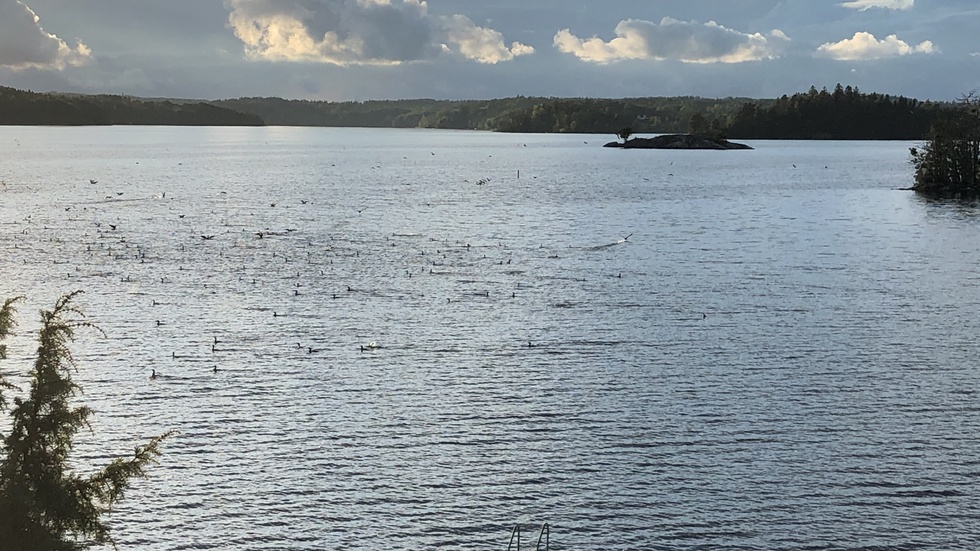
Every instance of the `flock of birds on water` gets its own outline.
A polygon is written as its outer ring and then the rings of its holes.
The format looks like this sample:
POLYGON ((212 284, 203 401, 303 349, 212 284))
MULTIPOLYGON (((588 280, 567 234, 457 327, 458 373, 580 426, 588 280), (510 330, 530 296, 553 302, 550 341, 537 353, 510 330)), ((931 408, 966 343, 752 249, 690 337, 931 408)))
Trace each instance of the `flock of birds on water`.
MULTIPOLYGON (((283 268, 301 262, 320 269, 315 272, 322 278, 334 259, 360 257, 361 251, 355 246, 336 241, 314 243, 311 237, 297 228, 290 227, 275 229, 267 226, 249 229, 243 223, 237 232, 226 220, 232 214, 212 212, 226 228, 225 232, 197 232, 186 214, 168 206, 165 216, 177 222, 187 234, 174 252, 179 257, 194 245, 189 240, 196 239, 202 244, 231 238, 234 242, 226 249, 212 249, 204 254, 216 254, 221 257, 238 249, 239 282, 257 285, 259 276, 249 273, 248 262, 264 255, 266 260, 278 263, 275 277, 282 277, 283 268), (293 248, 273 247, 272 251, 256 250, 256 243, 269 242, 277 239, 288 240, 292 245, 307 248, 306 254, 293 248)), ((186 269, 179 263, 190 258, 166 258, 159 248, 148 243, 148 237, 140 234, 139 228, 129 232, 128 220, 117 218, 109 222, 106 215, 113 204, 125 201, 166 201, 170 205, 179 204, 172 195, 162 192, 150 198, 123 199, 124 193, 100 191, 100 200, 64 207, 71 221, 89 224, 95 229, 94 236, 86 231, 83 242, 86 254, 104 254, 116 261, 146 263, 148 259, 169 264, 177 263, 177 275, 186 269)), ((504 273, 516 275, 523 273, 523 269, 510 267, 515 258, 512 250, 507 252, 503 245, 474 247, 469 243, 429 238, 436 248, 434 254, 418 244, 421 234, 384 236, 386 244, 396 248, 398 238, 417 247, 411 254, 417 258, 413 264, 404 266, 403 276, 409 279, 418 274, 462 276, 462 272, 479 272, 492 263, 503 268, 504 273), (466 256, 477 248, 486 251, 496 248, 499 252, 496 259, 488 259, 485 251, 482 257, 466 256)), ((341 285, 339 290, 325 292, 316 289, 306 290, 302 270, 297 270, 294 277, 297 281, 291 295, 296 298, 310 291, 321 299, 338 299, 343 295, 363 291, 351 285, 341 285)), ((612 242, 596 246, 581 247, 588 251, 600 251, 628 243, 633 234, 629 233, 612 242)), ((375 339, 355 345, 360 353, 378 352, 382 347, 375 339)), ((314 355, 324 349, 316 346, 297 342, 295 348, 314 355)), ((495 290, 495 294, 516 298, 522 284, 518 281, 509 293, 500 293, 495 290)), ((98 261, 88 268, 105 276, 108 268, 98 261)), ((212 353, 220 351, 221 339, 213 335, 210 348, 212 353)), ((154 367, 149 374, 150 379, 156 380, 168 376, 154 367)), ((489 288, 465 294, 487 298, 491 296, 489 288)), ((267 203, 269 209, 286 207, 283 199, 267 203)), ((133 275, 128 273, 119 277, 119 283, 134 283, 133 275)), ((529 348, 548 345, 529 339, 522 346, 529 348)), ((168 283, 176 274, 164 274, 158 278, 160 283, 168 283)), ((297 199, 298 206, 311 205, 312 199, 297 199)), ((475 185, 484 186, 491 182, 490 178, 480 178, 475 185)), ((451 296, 445 299, 448 305, 465 299, 451 296)), ((273 308, 270 316, 276 318, 286 315, 273 308)), ((165 301, 152 298, 149 303, 152 308, 165 301)), ((559 259, 558 254, 547 250, 547 259, 559 259)), ((39 222, 28 215, 23 221, 35 225, 39 222)), ((90 186, 98 186, 100 179, 88 179, 90 186)), ((623 277, 621 270, 608 276, 619 279, 623 277)), ((212 373, 219 373, 218 364, 209 366, 212 373)), ((80 274, 68 272, 68 279, 77 279, 80 274)), ((158 328, 167 323, 158 319, 153 321, 158 328)), ((365 207, 355 208, 356 215, 364 212, 365 207)), ((170 357, 176 361, 180 356, 174 351, 170 357)), ((129 268, 121 267, 114 273, 126 272, 129 268)), ((42 224, 56 222, 46 219, 42 224)), ((257 210, 253 204, 247 210, 257 210)), ((32 230, 25 227, 24 234, 32 230)), ((143 282, 150 277, 144 274, 143 282)), ((205 289, 209 283, 201 283, 205 289)))

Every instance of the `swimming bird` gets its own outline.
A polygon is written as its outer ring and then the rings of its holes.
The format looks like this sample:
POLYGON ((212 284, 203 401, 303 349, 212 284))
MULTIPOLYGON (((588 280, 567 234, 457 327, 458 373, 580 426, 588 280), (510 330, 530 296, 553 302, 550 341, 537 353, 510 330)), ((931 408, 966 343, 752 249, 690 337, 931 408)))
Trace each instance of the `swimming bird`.
POLYGON ((155 369, 152 369, 152 373, 151 374, 150 379, 156 379, 158 378, 158 374, 156 373, 155 369))
POLYGON ((89 180, 90 184, 94 184, 93 185, 98 183, 98 180, 92 179, 89 180))
POLYGON ((366 345, 361 345, 360 348, 361 352, 363 352, 377 349, 380 346, 374 341, 372 341, 366 345))

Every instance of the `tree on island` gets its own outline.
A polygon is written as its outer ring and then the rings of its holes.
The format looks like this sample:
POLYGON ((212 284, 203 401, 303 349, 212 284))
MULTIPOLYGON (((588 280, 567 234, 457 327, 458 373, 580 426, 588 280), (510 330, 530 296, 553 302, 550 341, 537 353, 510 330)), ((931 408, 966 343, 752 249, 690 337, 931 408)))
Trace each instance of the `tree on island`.
POLYGON ((708 129, 708 123, 703 114, 699 111, 694 113, 689 120, 689 132, 692 134, 704 134, 708 129))
MULTIPOLYGON (((102 518, 124 494, 134 478, 144 476, 144 470, 159 454, 159 444, 169 433, 152 439, 146 445, 138 446, 130 458, 114 460, 98 472, 83 477, 74 471, 69 457, 78 430, 87 426, 93 410, 84 406, 72 408, 68 400, 82 389, 70 379, 75 365, 68 347, 77 328, 95 328, 72 303, 79 291, 60 297, 52 311, 42 311, 36 362, 30 373, 30 389, 26 397, 14 397, 12 409, 8 409, 2 391, 16 388, 0 375, 0 410, 9 413, 10 419, 1 425, 10 432, 3 436, 0 454, 0 543, 4 549, 23 551, 74 551, 107 544, 113 545, 109 526, 102 518)), ((0 310, 0 341, 10 335, 14 325, 15 304, 21 297, 6 300, 0 310)), ((6 346, 1 346, 0 359, 6 359, 6 346)))
POLYGON ((631 127, 625 127, 618 131, 615 135, 620 139, 622 139, 624 144, 632 135, 633 131, 631 127))
POLYGON ((922 148, 911 148, 912 162, 915 169, 915 191, 929 197, 973 200, 980 199, 980 96, 974 91, 961 98, 959 107, 934 123, 928 140, 922 148))

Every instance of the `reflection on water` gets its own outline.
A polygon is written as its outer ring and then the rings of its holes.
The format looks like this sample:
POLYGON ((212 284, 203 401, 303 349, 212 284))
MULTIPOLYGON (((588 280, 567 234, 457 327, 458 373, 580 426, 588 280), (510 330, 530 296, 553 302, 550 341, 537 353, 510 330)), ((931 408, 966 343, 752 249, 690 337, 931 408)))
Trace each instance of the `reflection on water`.
MULTIPOLYGON (((158 465, 112 516, 121 549, 502 549, 515 523, 531 530, 549 521, 552 549, 971 549, 980 530, 978 367, 977 215, 975 209, 931 204, 897 189, 911 183, 906 143, 755 142, 751 152, 617 151, 596 147, 613 136, 549 136, 347 129, 3 128, 0 203, 4 296, 26 293, 20 328, 36 328, 35 312, 64 292, 82 288, 81 305, 109 336, 83 332, 75 348, 86 402, 96 409, 94 432, 78 450, 80 463, 103 463, 107 447, 124 452, 146 436, 177 429, 158 465)), ((34 346, 26 330, 12 341, 6 373, 25 368, 34 346)))

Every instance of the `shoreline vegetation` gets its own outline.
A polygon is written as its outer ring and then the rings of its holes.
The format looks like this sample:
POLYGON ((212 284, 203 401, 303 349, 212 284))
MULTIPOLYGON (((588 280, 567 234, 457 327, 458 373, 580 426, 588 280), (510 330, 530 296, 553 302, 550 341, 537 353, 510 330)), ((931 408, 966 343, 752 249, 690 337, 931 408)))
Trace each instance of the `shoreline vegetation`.
POLYGON ((912 163, 915 168, 915 185, 910 189, 929 199, 975 202, 980 200, 980 98, 975 91, 960 98, 959 109, 949 111, 932 126, 928 141, 920 148, 910 148, 912 163))
POLYGON ((141 98, 127 96, 42 93, 0 87, 0 125, 116 125, 297 126, 454 129, 530 133, 612 133, 625 126, 640 134, 674 134, 683 133, 719 135, 734 139, 927 140, 932 125, 957 105, 953 103, 920 101, 899 96, 861 92, 855 87, 838 85, 831 91, 811 87, 808 91, 774 99, 675 97, 645 97, 625 99, 518 97, 488 100, 436 100, 430 99, 335 102, 265 98, 245 98, 211 101, 141 98))
POLYGON ((17 90, 0 86, 0 125, 55 126, 154 125, 173 126, 262 126, 265 122, 258 116, 221 107, 205 102, 190 102, 178 100, 160 100, 142 99, 124 96, 41 93, 17 90))

